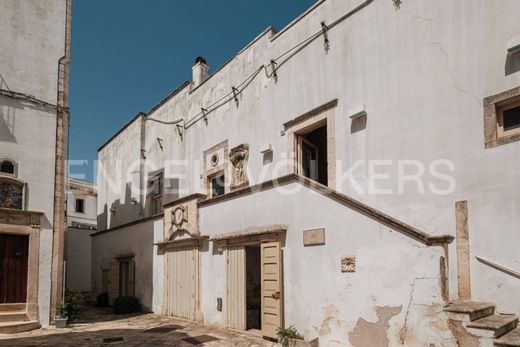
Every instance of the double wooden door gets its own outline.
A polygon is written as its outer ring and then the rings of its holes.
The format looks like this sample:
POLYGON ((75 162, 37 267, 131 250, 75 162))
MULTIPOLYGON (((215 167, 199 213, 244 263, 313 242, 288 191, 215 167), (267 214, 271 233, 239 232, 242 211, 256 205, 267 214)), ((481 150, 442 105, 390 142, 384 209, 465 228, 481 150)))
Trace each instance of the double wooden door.
POLYGON ((27 299, 28 253, 29 247, 29 236, 21 235, 16 235, 0 234, 0 303, 25 303, 27 299))

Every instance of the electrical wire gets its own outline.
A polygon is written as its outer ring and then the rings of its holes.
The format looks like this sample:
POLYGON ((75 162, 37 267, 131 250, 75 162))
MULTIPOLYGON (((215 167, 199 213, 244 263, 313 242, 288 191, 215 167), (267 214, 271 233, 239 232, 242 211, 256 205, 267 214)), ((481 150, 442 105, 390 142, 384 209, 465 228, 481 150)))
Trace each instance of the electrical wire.
POLYGON ((45 101, 38 99, 33 96, 27 94, 9 90, 0 89, 0 95, 12 98, 12 99, 19 100, 32 103, 32 104, 43 107, 53 109, 60 111, 67 111, 70 109, 67 107, 60 106, 53 104, 49 103, 45 101))
MULTIPOLYGON (((211 104, 205 107, 201 107, 201 111, 183 123, 182 127, 186 130, 202 119, 207 120, 208 115, 222 106, 233 100, 237 100, 237 96, 241 94, 256 78, 261 71, 265 70, 266 75, 269 79, 274 76, 277 80, 277 72, 285 62, 289 60, 302 49, 315 40, 329 31, 348 18, 373 2, 375 0, 366 0, 355 8, 328 24, 322 23, 322 28, 318 31, 284 52, 267 64, 263 64, 259 67, 241 83, 236 87, 230 88, 230 91, 211 104), (268 72, 268 66, 272 66, 272 72, 268 72), (288 55, 284 61, 280 60, 288 55), (322 29, 324 25, 326 30, 322 29)), ((184 118, 171 122, 150 118, 145 119, 164 124, 178 124, 182 122, 184 118)))

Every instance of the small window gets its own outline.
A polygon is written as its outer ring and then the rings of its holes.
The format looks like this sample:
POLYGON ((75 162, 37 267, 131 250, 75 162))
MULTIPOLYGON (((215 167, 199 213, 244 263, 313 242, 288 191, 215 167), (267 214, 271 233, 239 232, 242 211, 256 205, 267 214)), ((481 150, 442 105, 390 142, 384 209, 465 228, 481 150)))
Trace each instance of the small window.
POLYGON ((3 173, 14 175, 15 171, 15 168, 14 163, 8 160, 4 160, 0 165, 0 172, 3 173))
POLYGON ((75 202, 75 212, 80 213, 85 213, 85 203, 84 199, 76 199, 75 202))
POLYGON ((225 194, 225 176, 222 172, 222 174, 217 174, 217 175, 210 178, 210 181, 211 197, 215 197, 220 196, 225 194))
POLYGON ((164 183, 162 174, 156 176, 149 180, 148 189, 149 187, 149 192, 150 214, 155 215, 159 214, 163 212, 163 189, 164 183))
POLYGON ((500 109, 499 114, 499 122, 502 126, 503 135, 506 136, 510 134, 520 133, 520 101, 518 102, 504 107, 500 109))

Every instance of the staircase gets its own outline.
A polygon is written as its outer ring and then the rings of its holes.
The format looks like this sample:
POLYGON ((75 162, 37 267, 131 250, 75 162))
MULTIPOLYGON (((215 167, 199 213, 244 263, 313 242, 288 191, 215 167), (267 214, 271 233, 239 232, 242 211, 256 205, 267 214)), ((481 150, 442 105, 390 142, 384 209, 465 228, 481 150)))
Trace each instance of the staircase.
POLYGON ((23 332, 36 329, 40 327, 39 322, 29 320, 26 314, 26 304, 0 304, 0 334, 9 334, 23 332))
MULTIPOLYGON (((467 334, 464 339, 466 341, 473 341, 478 340, 479 346, 482 347, 501 346, 506 347, 516 346, 520 347, 520 327, 517 326, 519 320, 517 316, 508 314, 499 314, 495 313, 495 304, 469 301, 455 301, 449 303, 444 309, 448 314, 449 319, 458 323, 465 330, 464 334, 467 334)), ((459 342, 460 347, 469 346, 475 346, 475 342, 470 343, 466 342, 459 342)))

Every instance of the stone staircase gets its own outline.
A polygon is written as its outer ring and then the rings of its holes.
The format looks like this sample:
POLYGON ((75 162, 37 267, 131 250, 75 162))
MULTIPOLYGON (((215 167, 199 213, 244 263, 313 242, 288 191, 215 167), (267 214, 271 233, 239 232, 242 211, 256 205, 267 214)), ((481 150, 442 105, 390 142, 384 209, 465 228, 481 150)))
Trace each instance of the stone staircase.
POLYGON ((39 322, 34 320, 29 320, 26 314, 26 304, 0 304, 0 334, 9 334, 23 332, 36 329, 40 327, 39 322))
POLYGON ((458 326, 464 331, 459 331, 460 336, 459 341, 460 347, 471 346, 489 347, 496 346, 501 346, 506 347, 516 346, 520 347, 520 327, 517 327, 519 319, 517 316, 509 314, 499 314, 495 313, 495 305, 490 303, 467 301, 455 301, 449 303, 444 309, 448 314, 450 321, 458 323, 458 326))

